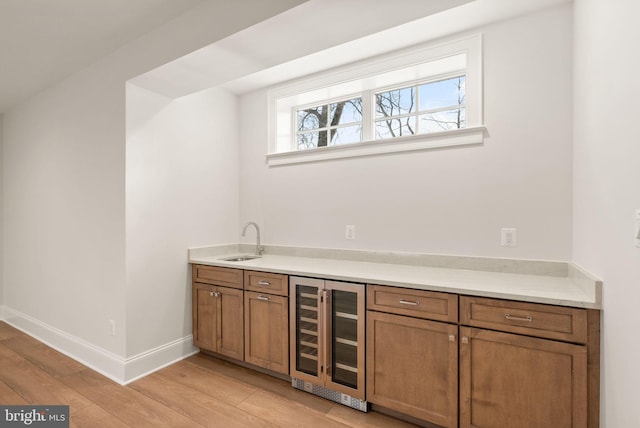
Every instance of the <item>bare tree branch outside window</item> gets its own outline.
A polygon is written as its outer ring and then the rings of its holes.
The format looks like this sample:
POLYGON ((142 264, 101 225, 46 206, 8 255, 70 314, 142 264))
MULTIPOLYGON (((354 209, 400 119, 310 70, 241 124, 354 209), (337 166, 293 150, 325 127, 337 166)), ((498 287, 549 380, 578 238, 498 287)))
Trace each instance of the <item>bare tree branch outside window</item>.
POLYGON ((370 118, 363 122, 363 105, 362 98, 357 98, 324 104, 297 110, 297 149, 302 150, 354 143, 362 141, 362 131, 363 123, 372 123, 376 139, 391 139, 399 137, 460 129, 466 127, 465 75, 379 92, 373 95, 373 111, 370 118))
POLYGON ((420 117, 425 124, 425 132, 432 132, 445 131, 463 128, 466 126, 465 93, 465 77, 462 76, 439 83, 448 85, 453 88, 452 96, 455 96, 455 104, 447 108, 441 108, 439 110, 420 117))
POLYGON ((444 80, 379 93, 375 95, 376 111, 376 139, 387 139, 410 135, 451 130, 465 127, 465 77, 461 76, 444 80))
POLYGON ((298 149, 306 149, 361 141, 362 124, 362 98, 355 98, 349 100, 312 107, 298 111, 298 149), (346 141, 337 141, 342 138, 346 141))

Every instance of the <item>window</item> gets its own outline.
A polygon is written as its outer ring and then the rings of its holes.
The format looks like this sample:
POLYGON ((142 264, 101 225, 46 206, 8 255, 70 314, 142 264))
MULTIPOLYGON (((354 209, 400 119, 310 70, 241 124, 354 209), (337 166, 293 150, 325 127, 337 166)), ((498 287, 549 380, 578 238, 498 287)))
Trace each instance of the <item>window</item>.
POLYGON ((419 134, 448 131, 465 127, 465 75, 456 77, 375 93, 375 139, 386 139, 419 134))
POLYGON ((269 111, 270 131, 267 158, 269 165, 275 165, 403 151, 413 151, 445 146, 482 143, 484 135, 482 119, 481 37, 477 35, 444 44, 410 49, 370 61, 365 61, 278 87, 269 90, 269 111))
POLYGON ((351 99, 317 106, 308 107, 297 110, 297 149, 299 150, 353 143, 362 141, 362 98, 351 99))

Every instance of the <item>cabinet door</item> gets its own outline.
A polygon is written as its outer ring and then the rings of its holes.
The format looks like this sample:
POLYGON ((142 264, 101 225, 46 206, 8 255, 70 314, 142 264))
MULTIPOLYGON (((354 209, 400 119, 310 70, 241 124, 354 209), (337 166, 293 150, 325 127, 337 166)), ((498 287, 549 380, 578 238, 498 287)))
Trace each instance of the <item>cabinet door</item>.
POLYGON ((461 326, 460 331, 460 427, 494 428, 509 426, 524 428, 552 427, 557 428, 581 428, 587 426, 587 351, 585 346, 461 326))
POLYGON ((217 328, 217 352, 223 355, 243 361, 244 355, 243 324, 243 309, 244 305, 243 298, 243 291, 239 289, 228 288, 224 287, 217 287, 219 294, 218 299, 217 328))
POLYGON ((204 284, 194 283, 192 290, 192 308, 193 318, 192 329, 194 345, 200 348, 216 352, 217 344, 218 306, 217 304, 218 300, 216 287, 204 284))
POLYGON ((245 305, 244 309, 245 323, 245 362, 252 364, 274 371, 289 374, 288 317, 288 298, 280 296, 246 291, 244 297, 245 305))
POLYGON ((458 403, 458 348, 457 335, 458 327, 455 325, 403 316, 367 311, 367 400, 371 402, 432 423, 447 427, 457 427, 458 403))

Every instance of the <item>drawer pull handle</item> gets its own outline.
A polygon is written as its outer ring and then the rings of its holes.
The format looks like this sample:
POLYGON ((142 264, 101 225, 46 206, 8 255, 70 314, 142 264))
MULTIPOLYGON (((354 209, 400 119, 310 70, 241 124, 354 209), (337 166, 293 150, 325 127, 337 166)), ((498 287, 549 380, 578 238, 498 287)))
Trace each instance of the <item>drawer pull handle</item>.
POLYGON ((529 322, 529 323, 532 322, 532 318, 531 316, 521 317, 514 316, 512 315, 507 313, 504 317, 508 320, 520 321, 529 322))
POLYGON ((258 281, 258 285, 263 286, 270 286, 270 282, 266 281, 258 281))
POLYGON ((401 304, 415 306, 419 305, 419 302, 417 301, 409 301, 402 299, 400 299, 399 302, 401 304))
POLYGON ((263 301, 268 301, 270 300, 269 297, 261 296, 257 296, 257 299, 263 301))

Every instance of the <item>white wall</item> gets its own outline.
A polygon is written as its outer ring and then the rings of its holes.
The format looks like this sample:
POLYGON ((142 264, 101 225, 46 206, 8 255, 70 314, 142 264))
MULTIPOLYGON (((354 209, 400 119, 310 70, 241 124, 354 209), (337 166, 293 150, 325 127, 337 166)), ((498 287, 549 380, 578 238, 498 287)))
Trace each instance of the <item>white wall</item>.
POLYGON ((122 81, 110 73, 111 67, 95 68, 77 75, 5 114, 4 165, 4 219, 5 223, 4 284, 5 306, 115 354, 124 353, 124 167, 124 94, 122 81), (116 336, 110 336, 108 328, 108 319, 114 319, 119 327, 116 336))
POLYGON ((126 244, 127 288, 126 292, 127 356, 132 356, 191 334, 191 304, 190 275, 186 248, 190 247, 237 242, 239 231, 238 137, 236 96, 222 89, 211 89, 173 100, 129 84, 127 90, 126 205, 126 244))
POLYGON ((531 15, 477 29, 484 34, 484 104, 485 122, 490 136, 482 146, 438 150, 269 168, 265 165, 266 139, 266 91, 257 91, 241 97, 241 221, 256 220, 262 225, 265 244, 438 253, 464 255, 567 260, 571 258, 571 170, 572 116, 571 51, 572 21, 570 5, 564 5, 531 15), (500 247, 500 227, 518 227, 518 247, 512 248, 500 247), (347 242, 344 237, 346 224, 356 225, 356 240, 347 242))
MULTIPOLYGON (((77 356, 67 345, 72 345, 101 355, 109 361, 102 369, 118 380, 123 380, 123 372, 119 370, 126 360, 128 327, 126 318, 128 293, 136 294, 126 287, 125 187, 125 82, 132 77, 215 41, 296 4, 300 0, 246 0, 234 2, 212 0, 200 3, 185 14, 123 47, 107 57, 8 111, 4 118, 4 256, 4 304, 13 321, 28 330, 36 327, 61 349, 77 356), (116 336, 111 335, 109 320, 116 322, 116 336)), ((176 327, 161 324, 148 331, 144 345, 167 339, 167 329, 177 340, 183 337, 184 326, 176 327)), ((186 245, 176 257, 185 262, 186 245)), ((149 303, 146 310, 155 314, 154 306, 149 303)), ((182 277, 182 286, 188 287, 187 277, 182 277)), ((138 339, 142 334, 136 330, 131 336, 138 339)), ((133 301, 133 308, 140 308, 139 302, 133 301)), ((132 323, 134 329, 139 325, 136 318, 132 323)), ((185 309, 183 297, 179 308, 185 309)))
POLYGON ((574 260, 603 279, 603 382, 601 391, 603 396, 603 426, 614 428, 640 426, 640 412, 637 389, 640 384, 640 346, 635 333, 640 324, 637 319, 638 305, 640 301, 640 248, 633 246, 634 210, 640 208, 640 145, 634 131, 638 118, 638 109, 634 102, 640 95, 640 57, 636 54, 640 31, 636 21, 640 13, 640 4, 635 0, 619 0, 604 2, 597 0, 575 0, 574 109, 574 260))
POLYGON ((4 289, 3 284, 4 271, 3 266, 3 251, 4 246, 3 235, 3 177, 3 164, 2 160, 3 146, 3 116, 4 115, 0 114, 0 320, 2 316, 4 300, 3 289, 4 289))

